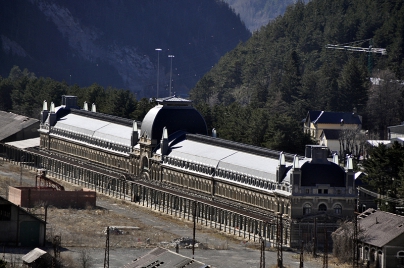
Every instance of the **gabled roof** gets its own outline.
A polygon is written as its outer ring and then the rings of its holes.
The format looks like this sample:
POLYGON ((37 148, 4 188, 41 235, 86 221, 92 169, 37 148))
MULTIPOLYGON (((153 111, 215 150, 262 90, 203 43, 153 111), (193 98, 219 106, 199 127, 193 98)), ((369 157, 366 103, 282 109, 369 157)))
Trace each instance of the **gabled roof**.
POLYGON ((400 236, 404 235, 404 216, 397 215, 392 213, 371 209, 369 209, 364 212, 358 216, 358 224, 364 232, 364 238, 362 242, 379 247, 382 247, 387 244, 394 239, 400 236))
POLYGON ((339 140, 340 132, 340 130, 328 129, 324 129, 322 132, 322 134, 320 136, 324 135, 325 136, 327 140, 339 140))
POLYGON ((39 122, 39 120, 37 119, 27 117, 22 115, 18 115, 16 114, 3 111, 0 111, 0 141, 5 139, 18 132, 30 126, 39 122))
POLYGON ((187 257, 163 248, 155 248, 149 252, 145 255, 124 266, 124 268, 153 267, 157 267, 165 268, 163 267, 171 268, 176 267, 199 268, 206 268, 211 266, 203 264, 203 263, 187 257))
POLYGON ((44 223, 46 222, 33 214, 30 213, 24 209, 8 200, 0 196, 0 203, 3 202, 9 204, 14 207, 15 207, 21 212, 18 212, 26 215, 28 215, 36 220, 40 221, 40 222, 44 223))
POLYGON ((30 264, 34 262, 40 258, 44 255, 48 254, 47 252, 38 248, 35 248, 22 257, 22 260, 26 263, 30 264))
POLYGON ((336 112, 316 111, 309 111, 306 118, 306 122, 308 121, 313 123, 314 124, 341 124, 342 121, 345 124, 358 124, 356 125, 362 124, 361 119, 362 118, 358 115, 353 113, 343 112, 336 112))

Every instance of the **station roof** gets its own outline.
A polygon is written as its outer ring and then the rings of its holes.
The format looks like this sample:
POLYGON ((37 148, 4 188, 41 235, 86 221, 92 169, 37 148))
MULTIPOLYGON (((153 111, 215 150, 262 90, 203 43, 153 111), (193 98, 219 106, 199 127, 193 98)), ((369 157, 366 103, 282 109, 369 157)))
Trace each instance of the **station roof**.
POLYGON ((58 129, 79 133, 96 138, 126 145, 130 146, 131 143, 132 127, 107 121, 89 117, 83 115, 71 113, 66 115, 58 121, 54 127, 58 129))

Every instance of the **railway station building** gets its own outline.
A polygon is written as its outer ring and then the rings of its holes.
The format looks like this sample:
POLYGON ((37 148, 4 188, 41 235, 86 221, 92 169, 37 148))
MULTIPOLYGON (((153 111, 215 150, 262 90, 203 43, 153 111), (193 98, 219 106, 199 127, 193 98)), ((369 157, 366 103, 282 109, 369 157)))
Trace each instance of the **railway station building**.
MULTIPOLYGON (((356 202, 353 166, 350 158, 344 167, 340 166, 338 157, 328 158, 328 147, 316 145, 306 145, 306 156, 300 156, 216 138, 215 132, 210 136, 204 119, 189 100, 173 97, 158 99, 158 105, 149 111, 142 122, 98 113, 94 104, 90 108, 86 102, 81 109, 75 96, 63 96, 61 106, 44 103, 40 118, 40 148, 31 148, 19 153, 27 154, 26 158, 37 166, 48 169, 48 174, 104 192, 136 202, 183 217, 197 216, 203 223, 249 239, 263 238, 268 241, 299 248, 302 240, 311 244, 314 237, 321 232, 330 233, 338 227, 338 222, 353 217, 356 202)), ((8 155, 16 153, 9 149, 8 155)), ((321 241, 320 234, 316 241, 321 241)))

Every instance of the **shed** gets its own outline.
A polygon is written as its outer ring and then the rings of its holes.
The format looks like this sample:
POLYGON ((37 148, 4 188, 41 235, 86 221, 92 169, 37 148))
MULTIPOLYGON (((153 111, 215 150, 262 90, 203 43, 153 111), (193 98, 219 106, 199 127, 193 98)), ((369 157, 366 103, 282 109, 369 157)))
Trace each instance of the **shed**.
POLYGON ((45 234, 46 222, 36 216, 31 214, 25 210, 2 197, 0 197, 0 243, 9 246, 16 246, 29 247, 44 246, 45 242, 45 234))

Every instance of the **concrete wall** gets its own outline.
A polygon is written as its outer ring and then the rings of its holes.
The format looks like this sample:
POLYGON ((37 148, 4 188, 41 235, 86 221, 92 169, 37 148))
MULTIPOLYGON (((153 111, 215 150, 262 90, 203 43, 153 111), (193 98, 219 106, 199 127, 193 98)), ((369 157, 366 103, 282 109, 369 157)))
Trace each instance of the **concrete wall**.
POLYGON ((24 207, 33 207, 37 205, 41 204, 45 202, 46 204, 61 208, 66 208, 70 207, 75 208, 85 208, 88 206, 96 207, 96 192, 85 189, 81 191, 56 191, 50 188, 21 187, 13 187, 9 186, 9 195, 8 199, 15 204, 24 207))

